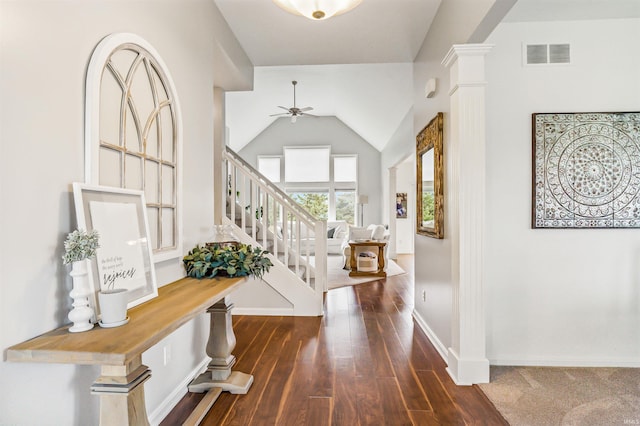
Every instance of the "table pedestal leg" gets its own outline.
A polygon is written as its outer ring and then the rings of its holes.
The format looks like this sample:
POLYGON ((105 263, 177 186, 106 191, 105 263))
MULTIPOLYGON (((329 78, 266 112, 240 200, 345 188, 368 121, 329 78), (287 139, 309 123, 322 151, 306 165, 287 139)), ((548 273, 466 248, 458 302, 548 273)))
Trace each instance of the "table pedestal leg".
POLYGON ((213 388, 219 388, 234 394, 246 394, 253 381, 253 376, 248 374, 231 370, 237 360, 231 353, 235 347, 236 341, 232 326, 232 318, 231 311, 233 306, 224 300, 215 304, 206 311, 210 313, 210 334, 206 349, 206 353, 212 358, 205 372, 192 381, 188 388, 190 392, 201 393, 213 388))
POLYGON ((100 426, 120 426, 124 425, 137 426, 149 426, 146 410, 143 383, 151 377, 151 372, 148 367, 141 363, 141 355, 126 366, 116 366, 102 365, 101 376, 95 381, 91 387, 92 394, 100 396, 100 426))

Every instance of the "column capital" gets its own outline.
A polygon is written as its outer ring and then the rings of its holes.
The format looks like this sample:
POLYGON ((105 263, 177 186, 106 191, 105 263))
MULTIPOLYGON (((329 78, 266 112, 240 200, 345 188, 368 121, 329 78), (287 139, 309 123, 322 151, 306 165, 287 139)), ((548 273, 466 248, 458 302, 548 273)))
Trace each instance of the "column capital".
POLYGON ((449 67, 459 58, 467 56, 483 56, 490 52, 494 45, 492 44, 454 44, 451 48, 442 61, 442 65, 449 67))
POLYGON ((492 49, 493 45, 487 44, 460 44, 452 46, 442 63, 444 66, 449 68, 450 80, 450 86, 449 95, 453 95, 458 89, 465 88, 472 88, 480 87, 484 89, 486 85, 485 76, 485 55, 492 49))

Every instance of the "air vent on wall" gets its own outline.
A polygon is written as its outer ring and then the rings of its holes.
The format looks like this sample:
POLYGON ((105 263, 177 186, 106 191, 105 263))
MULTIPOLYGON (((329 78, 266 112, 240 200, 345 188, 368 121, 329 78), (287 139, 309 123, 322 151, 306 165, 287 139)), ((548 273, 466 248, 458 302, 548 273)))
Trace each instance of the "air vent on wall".
POLYGON ((553 64, 566 64, 570 63, 570 44, 529 44, 525 46, 525 64, 530 65, 553 64))

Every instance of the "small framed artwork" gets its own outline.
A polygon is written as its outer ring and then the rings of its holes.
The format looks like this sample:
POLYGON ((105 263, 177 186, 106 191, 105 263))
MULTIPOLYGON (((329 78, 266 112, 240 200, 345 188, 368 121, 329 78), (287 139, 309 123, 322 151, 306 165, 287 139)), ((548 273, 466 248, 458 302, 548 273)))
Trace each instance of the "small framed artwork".
POLYGON ((407 193, 396 193, 396 218, 407 218, 407 193))
POLYGON ((89 281, 91 289, 90 304, 96 313, 96 317, 100 319, 100 308, 97 299, 97 293, 104 290, 127 289, 128 309, 158 296, 158 292, 149 235, 149 230, 144 193, 141 191, 73 183, 74 198, 78 227, 87 231, 98 230, 100 246, 89 265, 89 281))

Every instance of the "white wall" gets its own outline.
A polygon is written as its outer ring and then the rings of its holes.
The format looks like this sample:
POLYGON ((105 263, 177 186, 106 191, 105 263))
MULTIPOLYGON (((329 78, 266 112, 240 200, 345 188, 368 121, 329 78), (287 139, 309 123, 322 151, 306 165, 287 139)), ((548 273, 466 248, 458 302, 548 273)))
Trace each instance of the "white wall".
MULTIPOLYGON (((449 73, 440 62, 441 58, 437 61, 416 62, 414 66, 414 86, 416 90, 414 97, 414 135, 418 133, 439 112, 444 112, 444 167, 445 171, 444 182, 444 239, 436 239, 416 234, 414 238, 415 309, 414 314, 428 326, 427 332, 443 356, 451 343, 451 325, 452 303, 451 271, 452 265, 451 252, 452 218, 447 205, 453 194, 449 192, 448 175, 452 159, 448 156, 449 136, 449 73), (433 98, 425 99, 424 88, 428 78, 435 78, 437 82, 436 92, 433 98), (427 296, 423 300, 423 293, 427 296)), ((411 147, 415 154, 415 136, 411 147)))
POLYGON ((232 315, 274 315, 278 316, 285 315, 292 315, 294 305, 263 280, 257 279, 250 279, 248 282, 228 297, 228 302, 233 303, 232 315))
POLYGON ((501 24, 486 42, 496 44, 487 58, 488 91, 486 268, 488 357, 493 364, 582 365, 640 366, 640 230, 604 229, 574 230, 531 229, 531 113, 538 112, 638 111, 640 96, 640 19, 619 20, 501 24), (525 67, 521 65, 521 43, 544 43, 571 42, 572 62, 571 66, 525 67))
POLYGON ((394 168, 400 164, 408 157, 412 156, 414 151, 414 143, 415 137, 413 133, 413 108, 410 108, 406 114, 391 138, 381 153, 381 168, 380 172, 383 177, 382 188, 383 200, 387 200, 387 206, 383 208, 382 223, 389 223, 389 230, 391 237, 388 249, 391 258, 396 258, 397 252, 397 238, 401 232, 405 241, 411 239, 411 254, 413 251, 413 236, 405 236, 406 227, 401 225, 399 230, 396 229, 395 208, 395 197, 397 185, 396 178, 392 177, 391 168, 394 168))
MULTIPOLYGON (((427 331, 440 350, 445 351, 451 341, 451 311, 452 305, 451 280, 451 244, 448 227, 451 220, 447 219, 448 211, 445 206, 445 239, 439 240, 415 234, 413 235, 414 249, 415 302, 414 313, 423 326, 429 327, 427 331), (422 297, 424 291, 427 296, 425 301, 422 297)), ((402 126, 388 146, 382 151, 382 164, 385 171, 391 166, 396 165, 405 158, 415 154, 415 135, 440 111, 445 112, 445 126, 449 107, 449 97, 448 93, 449 79, 448 71, 440 63, 446 51, 446 49, 439 60, 420 60, 428 54, 420 55, 413 68, 414 91, 413 109, 408 117, 408 126, 402 126), (427 99, 424 94, 424 88, 428 78, 437 78, 437 89, 434 97, 427 99)), ((444 137, 445 162, 448 140, 446 130, 444 137)), ((446 192, 447 188, 445 176, 445 205, 450 195, 446 192)), ((402 225, 396 229, 396 233, 403 232, 402 225)), ((415 213, 415 196, 411 205, 415 213)), ((410 193, 415 194, 415 182, 410 193)), ((436 20, 443 18, 436 16, 436 20)))
MULTIPOLYGON (((25 1, 0 3, 1 58, 0 77, 0 348, 4 349, 62 325, 68 322, 70 279, 61 259, 65 235, 76 227, 70 183, 83 180, 84 76, 92 50, 103 37, 113 32, 134 32, 150 42, 160 54, 172 74, 182 106, 184 138, 184 199, 183 225, 185 250, 191 247, 209 233, 212 217, 212 124, 214 75, 225 76, 225 69, 213 69, 216 54, 223 50, 237 61, 234 68, 249 76, 251 63, 235 43, 213 46, 224 22, 211 1, 118 2, 120 1, 25 1)), ((98 398, 89 394, 89 386, 99 374, 98 367, 1 362, 0 367, 0 424, 28 425, 32 424, 79 425, 98 424, 98 398)), ((202 315, 144 354, 143 361, 151 367, 154 376, 145 384, 148 413, 159 412, 161 404, 203 359, 209 321, 202 315), (171 345, 173 362, 162 367, 161 345, 171 345)), ((156 266, 159 286, 185 275, 179 258, 156 266)), ((242 85, 237 76, 226 79, 238 87, 242 85)))

